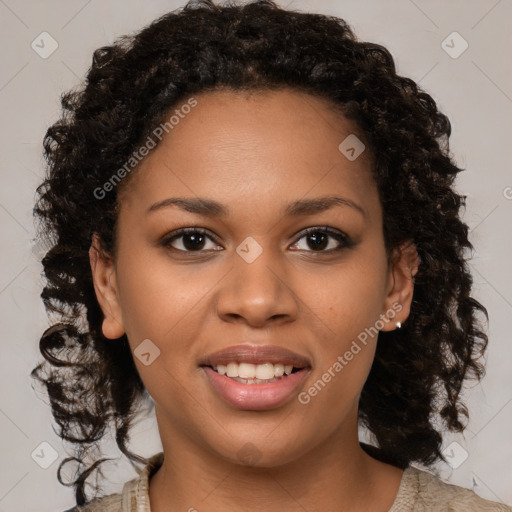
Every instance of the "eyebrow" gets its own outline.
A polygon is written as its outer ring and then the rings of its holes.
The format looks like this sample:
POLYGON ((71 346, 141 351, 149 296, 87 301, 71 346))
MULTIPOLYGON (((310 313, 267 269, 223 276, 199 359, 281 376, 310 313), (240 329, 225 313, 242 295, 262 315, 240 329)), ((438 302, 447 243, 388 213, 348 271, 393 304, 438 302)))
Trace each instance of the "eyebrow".
MULTIPOLYGON (((202 198, 167 198, 153 204, 148 208, 147 213, 152 212, 167 207, 175 206, 186 211, 204 216, 215 217, 225 217, 229 215, 229 210, 222 204, 210 199, 202 198)), ((285 216, 292 216, 292 217, 316 214, 327 210, 334 206, 347 206, 352 208, 366 217, 366 212, 360 205, 349 199, 336 196, 328 196, 311 199, 304 199, 295 201, 287 205, 285 211, 285 216)))

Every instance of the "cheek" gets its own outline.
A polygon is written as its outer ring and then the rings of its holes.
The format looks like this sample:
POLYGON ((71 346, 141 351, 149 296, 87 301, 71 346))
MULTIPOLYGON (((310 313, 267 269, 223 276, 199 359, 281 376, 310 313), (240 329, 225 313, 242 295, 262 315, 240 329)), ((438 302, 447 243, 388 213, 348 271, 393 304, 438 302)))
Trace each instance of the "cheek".
POLYGON ((184 265, 173 268, 162 256, 154 257, 148 250, 147 254, 128 253, 124 258, 119 260, 118 269, 123 323, 139 374, 150 394, 154 397, 156 402, 165 403, 171 395, 176 403, 187 404, 183 383, 190 379, 197 370, 197 362, 194 356, 195 344, 198 340, 205 339, 204 327, 208 322, 208 309, 205 305, 210 294, 215 290, 219 280, 218 272, 202 272, 198 279, 198 269, 192 265, 184 265), (139 354, 149 352, 151 364, 147 365, 139 354))
MULTIPOLYGON (((149 393, 158 404, 165 404, 166 413, 183 410, 185 406, 191 408, 190 399, 185 382, 191 378, 192 372, 197 370, 195 360, 190 353, 191 340, 198 339, 200 327, 204 323, 198 317, 202 310, 200 304, 217 280, 206 279, 198 281, 191 278, 192 267, 186 272, 169 272, 170 267, 155 259, 141 257, 133 253, 118 262, 118 275, 123 322, 138 372, 149 393)), ((176 417, 173 421, 180 422, 180 418, 176 417)))
POLYGON ((297 400, 312 413, 307 422, 320 415, 324 418, 325 429, 335 428, 339 421, 357 407, 359 396, 370 371, 374 359, 378 333, 376 325, 380 311, 378 302, 370 288, 365 294, 360 286, 356 290, 346 286, 342 291, 333 296, 328 306, 323 308, 324 314, 323 322, 318 324, 317 337, 318 343, 314 350, 315 358, 315 367, 307 386, 297 400))
POLYGON ((208 293, 216 281, 212 278, 211 283, 207 276, 200 280, 195 279, 192 266, 175 269, 165 262, 165 258, 152 258, 148 255, 140 256, 134 252, 119 261, 118 270, 118 280, 120 284, 120 299, 123 316, 123 323, 127 333, 134 340, 148 338, 162 341, 170 336, 173 330, 181 334, 185 324, 183 321, 194 308, 208 293))
POLYGON ((371 258, 355 258, 331 269, 322 279, 310 279, 306 293, 309 303, 318 316, 325 320, 325 324, 330 328, 331 334, 341 334, 344 339, 356 337, 362 330, 375 324, 381 314, 385 296, 386 271, 385 260, 378 260, 371 258))
POLYGON ((328 279, 324 279, 324 286, 313 291, 310 301, 311 309, 322 322, 317 322, 316 336, 319 342, 315 350, 315 359, 317 363, 314 382, 320 379, 316 389, 311 389, 311 395, 318 394, 319 403, 340 401, 345 397, 350 400, 355 398, 362 388, 372 365, 381 321, 385 283, 385 260, 366 259, 360 258, 351 264, 331 273, 328 279))

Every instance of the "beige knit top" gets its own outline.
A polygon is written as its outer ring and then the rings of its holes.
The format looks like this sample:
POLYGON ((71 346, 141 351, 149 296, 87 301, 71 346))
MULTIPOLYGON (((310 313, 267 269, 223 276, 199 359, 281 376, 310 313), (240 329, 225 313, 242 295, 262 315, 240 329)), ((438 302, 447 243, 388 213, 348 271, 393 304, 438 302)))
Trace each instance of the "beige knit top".
MULTIPOLYGON (((486 500, 478 496, 474 491, 444 482, 432 474, 409 466, 404 471, 396 498, 388 512, 475 512, 479 511, 500 512, 512 512, 512 507, 499 503, 486 500)), ((151 476, 163 463, 163 452, 159 452, 150 458, 148 463, 137 478, 125 483, 121 493, 98 498, 83 506, 77 506, 63 512, 151 512, 149 500, 149 480, 151 476)))

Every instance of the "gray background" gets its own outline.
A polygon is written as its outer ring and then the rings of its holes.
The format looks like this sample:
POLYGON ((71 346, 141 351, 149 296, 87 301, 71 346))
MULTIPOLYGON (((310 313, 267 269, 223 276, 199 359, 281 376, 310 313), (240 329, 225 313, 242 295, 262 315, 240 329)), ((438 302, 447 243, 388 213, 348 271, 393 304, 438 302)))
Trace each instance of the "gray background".
MULTIPOLYGON (((452 122, 451 150, 459 165, 467 169, 458 179, 458 190, 468 196, 465 217, 475 249, 471 264, 475 284, 474 295, 490 310, 487 374, 480 385, 471 384, 464 394, 472 418, 464 435, 446 435, 444 447, 452 463, 439 465, 442 475, 452 483, 471 488, 484 497, 512 505, 512 437, 512 389, 510 319, 512 315, 512 275, 510 271, 512 195, 511 142, 512 73, 510 68, 512 4, 508 0, 438 1, 403 0, 383 1, 285 1, 279 4, 302 10, 322 12, 346 18, 360 38, 386 45, 395 58, 399 73, 413 78, 432 95, 452 122), (456 30, 470 46, 455 59, 445 52, 441 43, 456 30)), ((2 117, 0 143, 0 219, 2 247, 0 263, 0 512, 57 511, 74 505, 72 489, 60 485, 55 477, 59 461, 73 453, 54 433, 47 397, 33 390, 29 373, 41 359, 38 349, 38 338, 48 323, 39 295, 41 286, 40 248, 30 249, 34 231, 31 213, 36 187, 42 178, 42 140, 47 127, 60 116, 59 94, 78 84, 91 62, 93 49, 113 42, 117 36, 138 30, 161 14, 185 4, 177 1, 70 0, 58 1, 0 0, 0 43, 3 51, 0 72, 0 101, 2 117), (56 51, 44 60, 30 45, 45 30, 59 43, 56 51), (45 470, 39 465, 50 462, 54 450, 58 458, 45 470)), ((102 465, 110 481, 104 486, 107 494, 120 491, 123 483, 137 474, 110 442, 105 452, 118 461, 102 465)), ((131 448, 146 457, 162 449, 153 416, 141 422, 133 432, 131 448)), ((453 52, 460 52, 462 40, 447 38, 453 52)))

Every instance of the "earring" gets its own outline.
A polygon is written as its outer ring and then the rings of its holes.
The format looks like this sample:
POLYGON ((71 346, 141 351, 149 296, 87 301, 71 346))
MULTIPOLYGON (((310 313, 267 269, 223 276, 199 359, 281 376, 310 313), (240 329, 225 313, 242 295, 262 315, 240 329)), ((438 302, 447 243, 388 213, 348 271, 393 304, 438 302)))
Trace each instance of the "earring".
POLYGON ((399 329, 401 328, 401 322, 397 321, 399 322, 396 322, 396 328, 399 329))

